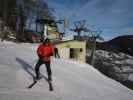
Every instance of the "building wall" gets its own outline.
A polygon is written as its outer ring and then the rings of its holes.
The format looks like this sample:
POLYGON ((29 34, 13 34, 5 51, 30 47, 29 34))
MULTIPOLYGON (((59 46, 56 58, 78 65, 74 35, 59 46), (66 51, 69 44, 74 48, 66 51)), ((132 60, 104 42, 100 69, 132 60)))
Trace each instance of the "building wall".
POLYGON ((58 32, 54 32, 49 34, 48 33, 48 38, 51 39, 59 39, 59 33, 58 32))
POLYGON ((55 39, 59 38, 59 33, 57 32, 56 31, 54 27, 52 27, 48 26, 48 38, 51 39, 55 39))
POLYGON ((56 46, 58 49, 59 53, 61 57, 62 58, 66 59, 70 59, 70 48, 72 48, 76 50, 77 51, 74 51, 76 55, 74 55, 78 57, 77 58, 73 60, 76 60, 80 62, 84 62, 82 63, 86 62, 86 42, 73 40, 73 41, 64 42, 62 43, 56 44, 56 46))

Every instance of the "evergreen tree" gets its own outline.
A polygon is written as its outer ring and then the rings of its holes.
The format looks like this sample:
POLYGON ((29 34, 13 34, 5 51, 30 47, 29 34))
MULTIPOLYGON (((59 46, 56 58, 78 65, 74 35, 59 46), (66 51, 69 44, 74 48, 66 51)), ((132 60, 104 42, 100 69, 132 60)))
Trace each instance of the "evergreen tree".
POLYGON ((38 18, 54 18, 51 12, 48 8, 48 7, 47 3, 43 0, 0 0, 0 19, 2 19, 4 23, 4 26, 7 26, 11 29, 16 31, 17 32, 16 36, 17 40, 24 40, 26 35, 25 36, 24 31, 26 24, 27 20, 29 20, 33 17, 38 18))

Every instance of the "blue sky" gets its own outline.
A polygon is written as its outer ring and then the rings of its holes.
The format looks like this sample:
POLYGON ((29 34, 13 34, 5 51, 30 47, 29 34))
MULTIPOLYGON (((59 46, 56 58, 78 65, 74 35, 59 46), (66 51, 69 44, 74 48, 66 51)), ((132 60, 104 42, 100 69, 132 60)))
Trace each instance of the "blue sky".
POLYGON ((111 39, 117 36, 124 35, 126 34, 133 35, 133 0, 45 0, 48 2, 49 8, 53 8, 55 9, 55 13, 56 19, 63 19, 65 16, 70 22, 70 28, 73 28, 73 22, 79 20, 83 20, 85 19, 89 25, 90 28, 94 30, 102 30, 103 32, 101 35, 107 40, 111 39))

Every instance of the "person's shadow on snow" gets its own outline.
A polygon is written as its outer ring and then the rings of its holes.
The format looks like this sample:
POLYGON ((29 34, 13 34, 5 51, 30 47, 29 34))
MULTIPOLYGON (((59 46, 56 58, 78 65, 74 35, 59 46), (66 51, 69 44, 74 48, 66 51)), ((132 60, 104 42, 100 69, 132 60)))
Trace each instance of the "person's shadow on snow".
MULTIPOLYGON (((21 64, 22 67, 24 71, 25 71, 34 78, 33 79, 34 81, 35 77, 34 68, 29 64, 27 64, 29 63, 20 58, 16 57, 16 61, 21 64)), ((48 81, 47 77, 41 74, 41 77, 45 79, 47 81, 48 81)))

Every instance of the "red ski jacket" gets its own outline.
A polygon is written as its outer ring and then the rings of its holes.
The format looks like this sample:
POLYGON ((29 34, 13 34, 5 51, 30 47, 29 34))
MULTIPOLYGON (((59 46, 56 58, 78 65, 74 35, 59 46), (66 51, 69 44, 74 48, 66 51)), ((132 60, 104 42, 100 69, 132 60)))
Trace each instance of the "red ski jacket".
POLYGON ((46 44, 48 45, 44 44, 43 44, 39 45, 39 46, 37 50, 37 53, 40 59, 41 59, 45 62, 50 62, 50 56, 52 56, 54 52, 54 46, 53 48, 52 44, 46 44))

